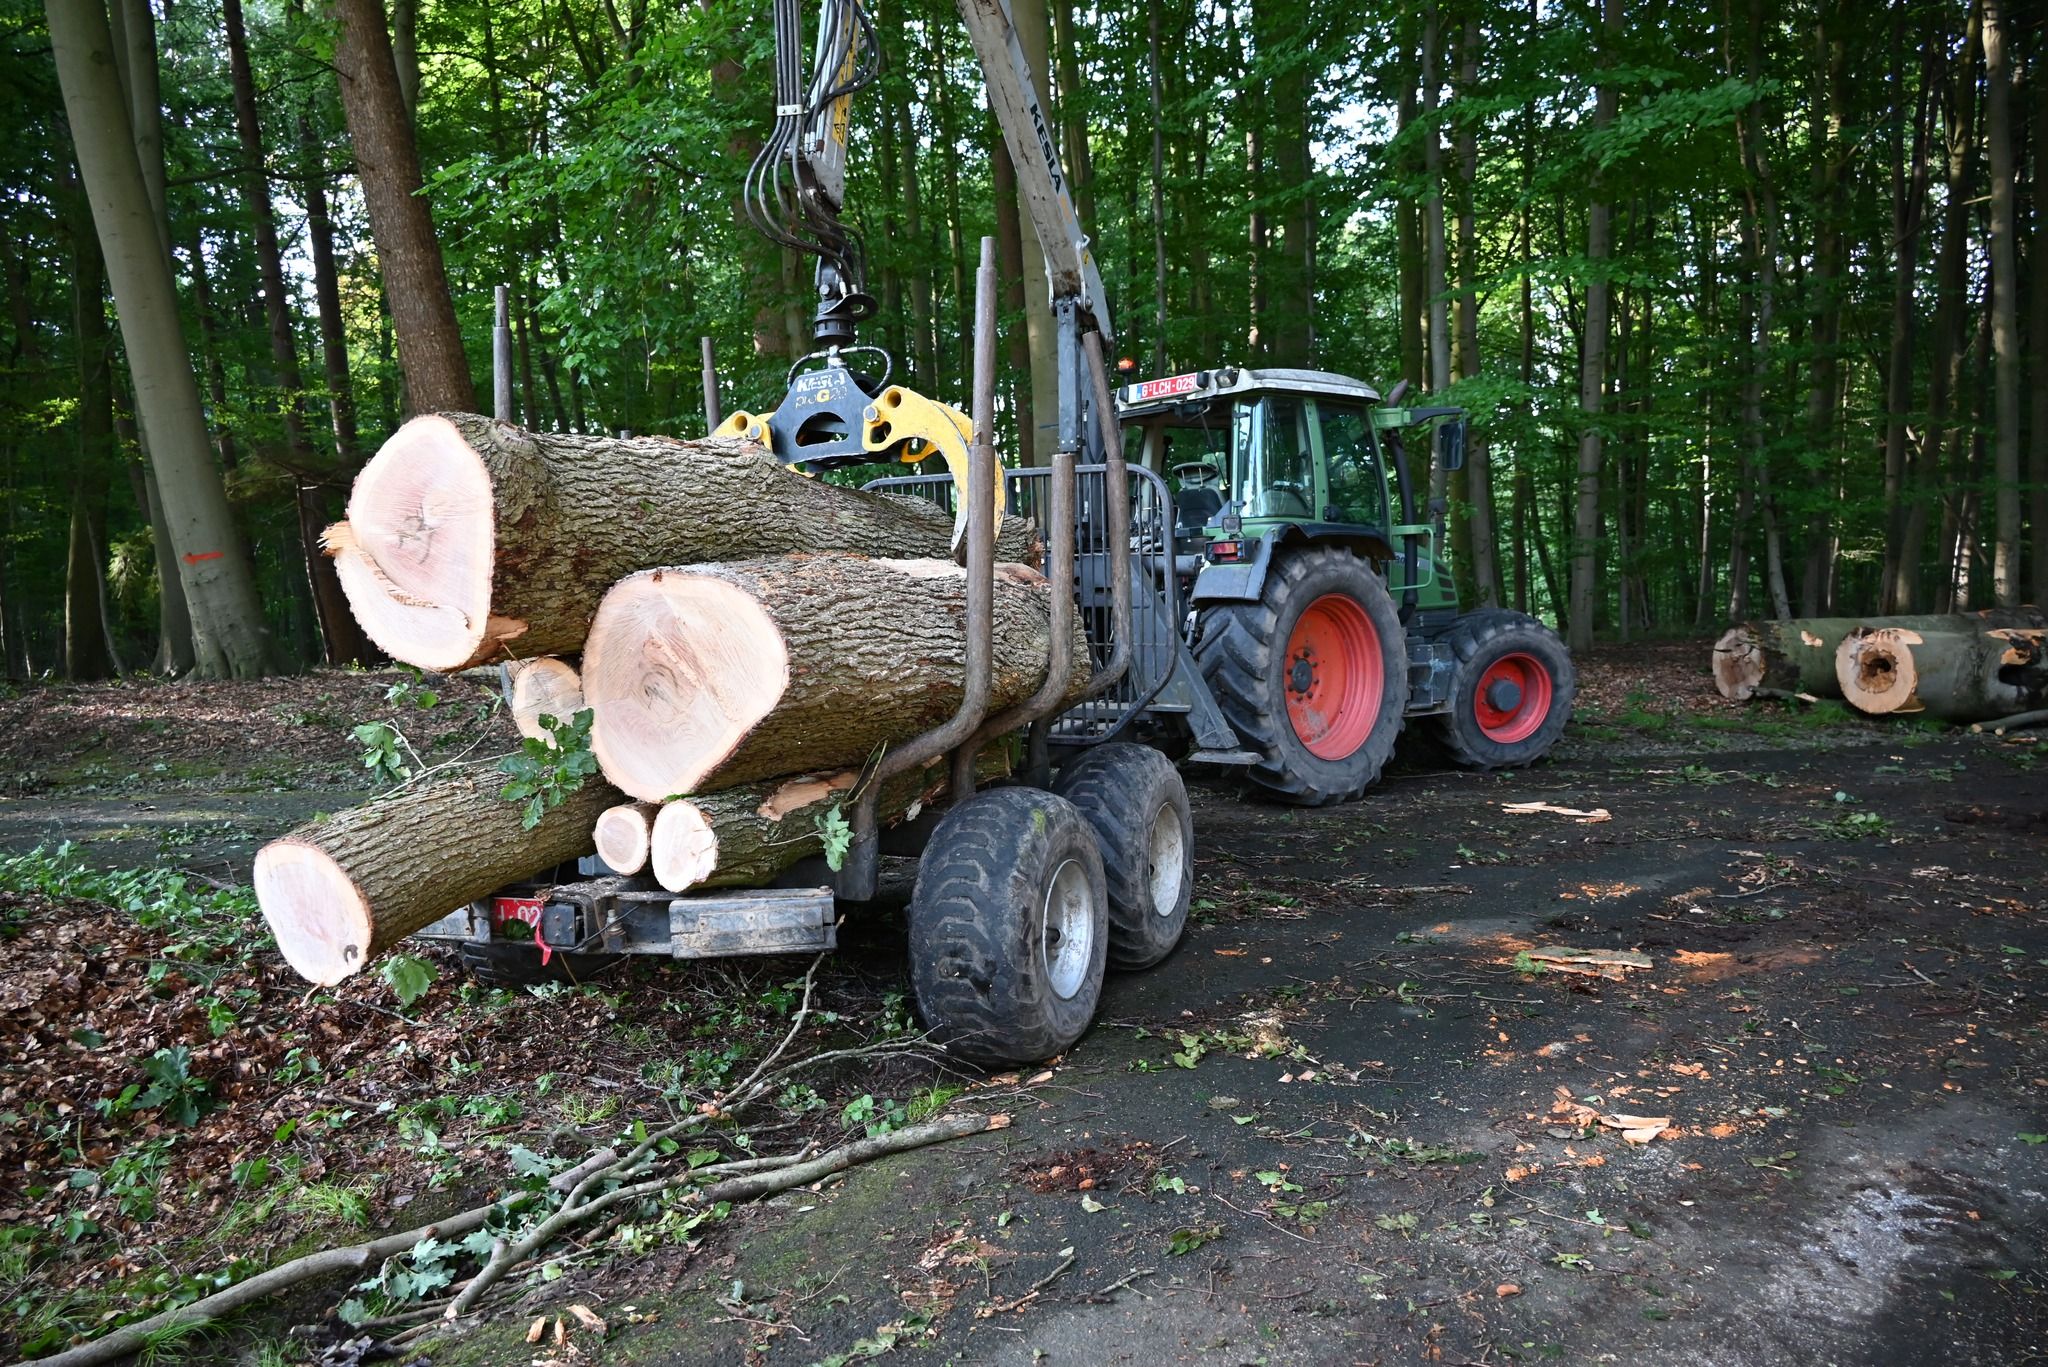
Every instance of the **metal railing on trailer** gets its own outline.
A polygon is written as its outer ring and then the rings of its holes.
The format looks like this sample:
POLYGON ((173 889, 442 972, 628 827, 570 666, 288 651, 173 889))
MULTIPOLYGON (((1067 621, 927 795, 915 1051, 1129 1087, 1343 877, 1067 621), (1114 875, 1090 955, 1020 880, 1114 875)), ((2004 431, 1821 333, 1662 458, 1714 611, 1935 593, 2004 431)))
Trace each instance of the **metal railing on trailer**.
MULTIPOLYGON (((1056 747, 1077 747, 1127 737, 1136 720, 1148 714, 1186 714, 1200 744, 1207 744, 1203 724, 1214 705, 1182 668, 1186 655, 1181 629, 1185 611, 1173 563, 1171 495, 1165 482, 1153 472, 1134 465, 1126 467, 1132 585, 1132 657, 1130 669, 1109 689, 1056 717, 1047 740, 1056 747)), ((1099 667, 1113 650, 1106 465, 1082 465, 1076 469, 1075 592, 1093 658, 1099 667)), ((1049 466, 1005 469, 1005 516, 1030 519, 1044 532, 1051 473, 1049 466)), ((956 496, 953 478, 944 474, 892 477, 871 481, 863 488, 921 497, 953 512, 956 496)))

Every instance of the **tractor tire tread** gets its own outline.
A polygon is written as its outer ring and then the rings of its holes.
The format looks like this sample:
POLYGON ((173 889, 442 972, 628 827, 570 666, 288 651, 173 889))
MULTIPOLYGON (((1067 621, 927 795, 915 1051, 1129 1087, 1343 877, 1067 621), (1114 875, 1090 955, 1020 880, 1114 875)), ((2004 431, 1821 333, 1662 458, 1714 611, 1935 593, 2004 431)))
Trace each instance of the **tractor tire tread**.
POLYGON ((1192 898, 1192 820, 1184 785, 1172 762, 1157 750, 1135 744, 1111 743, 1094 747, 1060 770, 1052 790, 1072 802, 1095 831, 1103 860, 1109 903, 1108 966, 1127 971, 1151 967, 1169 956, 1180 940, 1192 898), (1162 800, 1175 806, 1182 829, 1183 870, 1175 906, 1162 913, 1151 904, 1150 845, 1153 821, 1162 800))
POLYGON ((1546 756, 1571 716, 1576 694, 1576 671, 1560 639, 1549 627, 1530 615, 1507 609, 1480 609, 1461 615, 1442 637, 1458 664, 1452 688, 1452 713, 1427 717, 1424 733, 1437 751, 1456 766, 1479 771, 1526 767, 1546 756), (1510 747, 1494 744, 1462 724, 1466 702, 1463 691, 1469 668, 1484 656, 1494 655, 1504 639, 1524 635, 1537 657, 1555 656, 1546 662, 1552 679, 1553 697, 1550 713, 1535 735, 1510 747))

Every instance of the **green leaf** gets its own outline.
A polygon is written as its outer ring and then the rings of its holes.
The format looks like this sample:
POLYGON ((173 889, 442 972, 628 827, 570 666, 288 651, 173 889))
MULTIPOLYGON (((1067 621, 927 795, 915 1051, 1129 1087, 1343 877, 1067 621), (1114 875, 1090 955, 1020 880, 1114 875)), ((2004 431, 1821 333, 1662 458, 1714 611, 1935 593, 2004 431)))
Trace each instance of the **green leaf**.
POLYGON ((429 992, 439 973, 435 965, 414 955, 401 954, 386 957, 381 969, 381 976, 398 997, 402 1009, 408 1009, 429 992))

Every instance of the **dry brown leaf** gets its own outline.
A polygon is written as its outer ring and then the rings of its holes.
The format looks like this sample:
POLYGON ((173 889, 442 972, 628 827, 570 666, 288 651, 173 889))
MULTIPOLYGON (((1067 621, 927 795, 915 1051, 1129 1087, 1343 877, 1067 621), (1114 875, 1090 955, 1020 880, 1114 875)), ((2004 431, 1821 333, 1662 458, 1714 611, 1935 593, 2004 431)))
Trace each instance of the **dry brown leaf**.
POLYGON ((570 1305, 570 1312, 584 1328, 601 1335, 607 1332, 607 1322, 588 1307, 580 1303, 570 1305))
POLYGON ((998 1113, 988 1117, 987 1130, 999 1130, 1009 1127, 1012 1122, 1012 1117, 1007 1113, 998 1113))
POLYGON ((542 1315, 534 1320, 527 1332, 526 1342, 530 1344, 538 1343, 544 1335, 548 1320, 547 1315, 542 1315))
POLYGON ((1521 1294, 1522 1289, 1518 1284, 1504 1282, 1497 1285, 1496 1290, 1496 1296, 1503 1299, 1521 1294))
POLYGON ((1039 1085, 1050 1080, 1054 1075, 1052 1070, 1048 1069, 1039 1072, 1027 1080, 1025 1085, 1030 1086, 1039 1085))

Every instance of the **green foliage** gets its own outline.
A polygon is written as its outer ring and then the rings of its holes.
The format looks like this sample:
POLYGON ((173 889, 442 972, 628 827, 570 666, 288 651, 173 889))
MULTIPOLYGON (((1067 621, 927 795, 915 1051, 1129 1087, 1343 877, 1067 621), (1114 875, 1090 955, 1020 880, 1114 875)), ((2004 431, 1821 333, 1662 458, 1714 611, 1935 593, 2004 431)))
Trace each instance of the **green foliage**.
POLYGON ((402 1009, 409 1009, 429 992, 439 975, 437 967, 429 961, 411 954, 393 954, 385 957, 380 970, 382 978, 398 998, 402 1009))
POLYGON ((127 914, 141 927, 162 933, 168 940, 161 952, 166 961, 204 962, 225 959, 239 960, 270 941, 254 896, 247 887, 194 886, 187 874, 168 868, 98 870, 84 863, 69 840, 51 852, 40 846, 25 854, 0 856, 0 890, 44 895, 59 900, 103 903, 127 914))
POLYGON ((370 774, 374 783, 380 786, 401 782, 412 777, 413 771, 399 751, 403 738, 394 727, 383 721, 356 725, 352 732, 354 739, 363 746, 360 763, 370 774))
POLYGON ((547 812, 580 789, 585 779, 596 772, 597 764, 589 744, 593 712, 587 708, 578 711, 568 723, 550 715, 539 719, 547 735, 523 738, 519 752, 502 759, 497 767, 512 778, 500 791, 500 797, 523 804, 522 825, 531 830, 547 812))
POLYGON ((851 827, 842 814, 840 804, 835 802, 816 817, 816 825, 821 840, 823 854, 829 869, 836 872, 841 869, 852 842, 853 834, 851 827))

